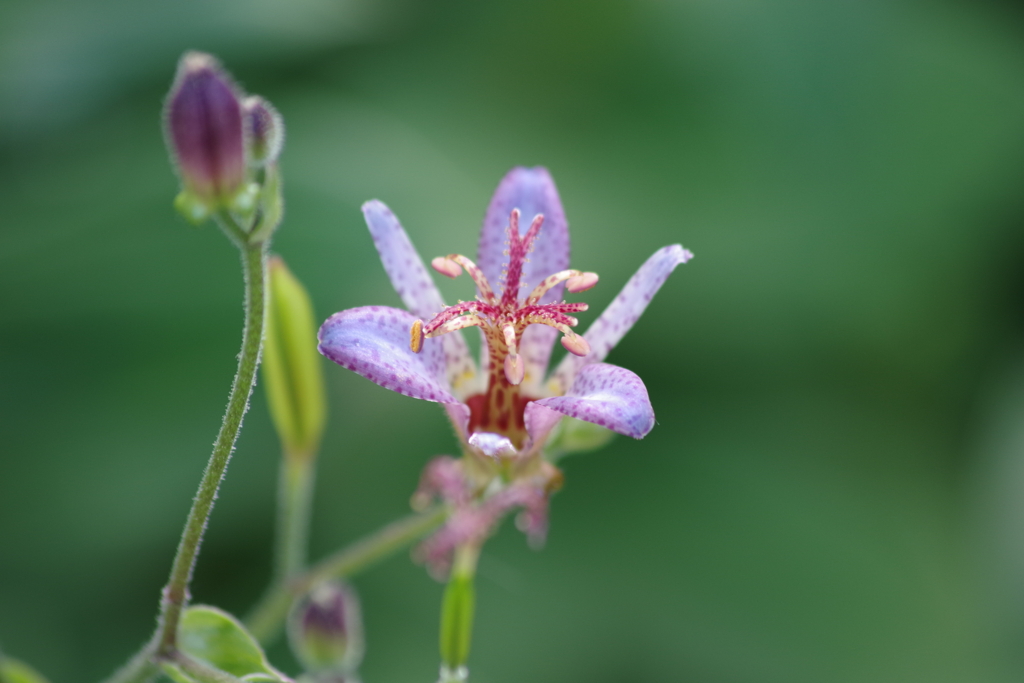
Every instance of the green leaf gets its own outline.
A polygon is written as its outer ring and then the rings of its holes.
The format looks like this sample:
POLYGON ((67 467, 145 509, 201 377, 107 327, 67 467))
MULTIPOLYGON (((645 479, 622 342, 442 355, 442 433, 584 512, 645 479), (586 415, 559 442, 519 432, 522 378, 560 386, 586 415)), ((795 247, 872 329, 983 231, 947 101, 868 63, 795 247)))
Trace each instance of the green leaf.
POLYGON ((48 683, 46 678, 27 665, 17 660, 6 658, 0 655, 0 683, 48 683))
MULTIPOLYGON (((254 681, 288 681, 289 678, 271 666, 258 643, 233 616, 217 608, 199 605, 188 608, 182 616, 179 631, 179 648, 185 653, 222 671, 254 681)), ((190 677, 177 670, 186 680, 169 673, 179 683, 189 683, 190 677)))

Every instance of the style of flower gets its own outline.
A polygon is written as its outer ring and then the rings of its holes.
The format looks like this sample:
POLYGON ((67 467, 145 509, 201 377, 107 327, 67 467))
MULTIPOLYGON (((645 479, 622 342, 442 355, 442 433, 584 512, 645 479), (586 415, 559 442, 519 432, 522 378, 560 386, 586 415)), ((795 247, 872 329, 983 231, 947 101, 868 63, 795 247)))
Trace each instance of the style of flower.
POLYGON ((460 542, 484 537, 504 512, 513 507, 525 508, 529 534, 542 539, 547 497, 560 483, 560 472, 542 457, 542 447, 555 425, 567 415, 638 439, 654 428, 654 413, 643 381, 631 371, 602 361, 638 318, 674 268, 693 256, 678 244, 655 251, 585 334, 577 334, 574 314, 587 310, 587 304, 562 301, 563 289, 575 294, 595 286, 597 274, 569 269, 569 232, 558 192, 546 168, 517 168, 510 171, 498 186, 485 215, 476 262, 456 253, 433 259, 432 268, 447 277, 457 277, 464 269, 476 284, 477 298, 446 307, 412 243, 392 212, 376 199, 363 205, 363 213, 386 272, 408 311, 382 306, 354 308, 334 314, 320 328, 318 350, 333 361, 386 388, 411 397, 443 404, 467 455, 456 468, 463 483, 451 485, 454 470, 449 466, 446 487, 426 477, 418 498, 438 496, 457 509, 446 527, 425 545, 428 563, 438 559, 460 542), (459 330, 478 326, 483 342, 478 369, 459 330), (547 371, 554 341, 558 335, 568 354, 549 376, 547 371), (457 493, 464 484, 468 494, 457 493))

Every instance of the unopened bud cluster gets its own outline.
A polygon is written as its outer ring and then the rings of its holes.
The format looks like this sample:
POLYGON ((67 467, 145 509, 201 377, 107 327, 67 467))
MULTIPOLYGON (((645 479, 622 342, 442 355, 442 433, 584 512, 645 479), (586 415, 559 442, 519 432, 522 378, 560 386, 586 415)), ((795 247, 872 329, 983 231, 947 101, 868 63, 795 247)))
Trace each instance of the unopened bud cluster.
MULTIPOLYGON (((188 52, 180 60, 176 76, 165 106, 166 137, 184 187, 175 201, 176 208, 190 221, 200 223, 219 210, 226 209, 242 215, 252 215, 268 197, 261 197, 266 171, 274 166, 283 144, 283 122, 273 106, 262 98, 254 96, 246 97, 213 56, 204 53, 188 52)), ((278 189, 275 178, 273 190, 276 195, 278 189)))

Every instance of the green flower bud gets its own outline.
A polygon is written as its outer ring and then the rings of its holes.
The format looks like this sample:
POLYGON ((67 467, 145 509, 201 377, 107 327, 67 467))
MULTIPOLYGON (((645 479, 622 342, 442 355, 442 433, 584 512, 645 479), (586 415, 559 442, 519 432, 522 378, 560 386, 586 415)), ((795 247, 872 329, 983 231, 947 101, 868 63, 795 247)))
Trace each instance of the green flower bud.
POLYGON ((272 418, 287 456, 291 458, 312 458, 318 449, 325 421, 325 399, 312 305, 305 289, 289 270, 281 258, 274 256, 268 264, 270 290, 262 368, 272 418))
POLYGON ((364 648, 361 617, 358 599, 353 589, 334 580, 320 585, 304 598, 296 602, 289 618, 288 631, 289 642, 293 652, 302 665, 310 672, 327 672, 350 673, 355 671, 362 659, 364 648))

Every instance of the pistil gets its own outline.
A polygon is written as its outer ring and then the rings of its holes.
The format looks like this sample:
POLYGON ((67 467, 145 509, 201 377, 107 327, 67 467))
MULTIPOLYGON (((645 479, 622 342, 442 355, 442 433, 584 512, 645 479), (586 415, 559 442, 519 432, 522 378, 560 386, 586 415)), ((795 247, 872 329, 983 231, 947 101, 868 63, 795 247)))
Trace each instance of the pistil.
POLYGON ((470 432, 491 431, 508 436, 518 448, 526 436, 523 414, 526 403, 534 399, 521 396, 519 386, 525 378, 525 362, 517 350, 523 333, 530 324, 548 325, 562 332, 561 344, 572 354, 584 356, 591 351, 588 342, 572 329, 579 321, 570 314, 587 311, 587 304, 562 302, 545 304, 538 303, 552 288, 564 282, 567 290, 574 293, 592 288, 599 280, 595 273, 565 269, 542 280, 524 300, 519 299, 523 268, 544 221, 543 215, 537 215, 524 235, 519 235, 519 209, 511 211, 508 229, 508 260, 500 299, 485 276, 473 261, 459 253, 433 258, 432 267, 446 277, 455 278, 465 270, 477 285, 478 299, 447 307, 428 322, 417 320, 410 329, 410 348, 417 353, 422 349, 423 339, 438 336, 469 327, 480 327, 488 350, 488 384, 485 393, 466 399, 471 409, 470 432))

